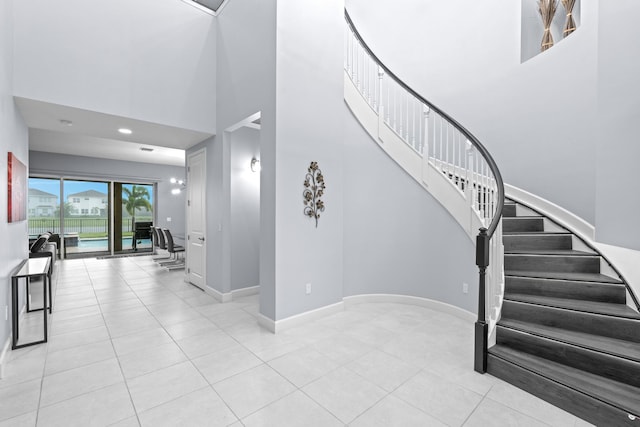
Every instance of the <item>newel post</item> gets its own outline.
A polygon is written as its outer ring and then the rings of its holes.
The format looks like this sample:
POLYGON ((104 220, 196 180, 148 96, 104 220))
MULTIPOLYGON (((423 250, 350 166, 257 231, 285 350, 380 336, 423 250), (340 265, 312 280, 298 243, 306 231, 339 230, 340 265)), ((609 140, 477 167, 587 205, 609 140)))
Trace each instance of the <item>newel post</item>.
POLYGON ((481 228, 476 240, 476 264, 479 269, 479 283, 478 306, 478 319, 475 325, 474 370, 480 373, 486 373, 487 369, 488 328, 485 309, 486 305, 485 299, 486 297, 486 270, 489 263, 489 238, 486 228, 481 228))

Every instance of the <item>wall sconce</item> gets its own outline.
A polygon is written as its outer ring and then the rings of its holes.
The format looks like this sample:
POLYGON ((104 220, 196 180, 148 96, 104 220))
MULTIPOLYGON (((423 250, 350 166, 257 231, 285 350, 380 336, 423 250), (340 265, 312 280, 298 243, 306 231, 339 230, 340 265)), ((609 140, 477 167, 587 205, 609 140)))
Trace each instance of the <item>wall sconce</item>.
POLYGON ((250 159, 252 160, 251 161, 250 167, 252 172, 260 172, 261 170, 260 160, 255 158, 250 159))
POLYGON ((173 195, 177 195, 181 193, 182 191, 186 186, 186 182, 182 180, 179 180, 173 177, 171 178, 170 179, 170 183, 179 186, 172 189, 171 192, 173 195))

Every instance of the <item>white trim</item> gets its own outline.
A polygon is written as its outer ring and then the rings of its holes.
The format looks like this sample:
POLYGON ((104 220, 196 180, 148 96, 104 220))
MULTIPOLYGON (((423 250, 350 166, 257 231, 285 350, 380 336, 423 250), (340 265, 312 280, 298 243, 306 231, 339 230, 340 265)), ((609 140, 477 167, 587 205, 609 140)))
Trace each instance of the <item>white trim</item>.
POLYGON ((346 309, 354 305, 365 303, 391 303, 404 304, 418 306, 430 309, 451 315, 465 321, 474 322, 478 319, 475 314, 461 308, 442 302, 426 298, 413 296, 390 294, 367 294, 363 295, 356 295, 343 298, 346 309))
POLYGON ((484 224, 478 213, 472 208, 465 196, 451 180, 442 173, 442 168, 433 163, 427 156, 423 156, 399 137, 395 131, 388 126, 380 115, 371 108, 345 70, 344 75, 344 98, 345 102, 355 118, 382 150, 441 204, 463 229, 471 241, 475 243, 477 231, 484 224))
POLYGON ((217 290, 206 285, 201 289, 203 289, 205 293, 211 296, 217 300, 218 301, 222 303, 230 302, 232 299, 232 293, 222 293, 217 290))
POLYGON ((273 333, 278 333, 325 317, 345 310, 345 305, 343 301, 340 302, 315 309, 275 321, 261 314, 258 315, 258 323, 273 333))
MULTIPOLYGON (((637 268, 640 252, 621 247, 600 243, 595 240, 595 227, 580 217, 553 203, 512 185, 505 184, 506 197, 530 206, 572 232, 579 238, 590 244, 620 272, 636 296, 640 295, 640 276, 637 272, 637 268)), ((601 265, 602 274, 608 275, 614 278, 618 276, 603 258, 601 265)), ((576 245, 576 239, 574 239, 574 247, 584 251, 584 244, 576 245)), ((628 305, 635 310, 631 297, 627 299, 628 305)))
POLYGON ((235 290, 227 293, 223 293, 215 289, 208 286, 204 286, 203 290, 207 294, 211 296, 221 303, 231 302, 234 299, 246 296, 254 295, 259 293, 259 286, 248 287, 235 290))
MULTIPOLYGON (((192 198, 192 186, 188 186, 184 208, 185 218, 186 234, 184 242, 185 252, 185 273, 188 282, 201 289, 207 288, 207 254, 208 248, 206 244, 202 244, 203 259, 202 272, 202 286, 195 284, 191 282, 191 262, 192 258, 190 254, 191 249, 190 238, 191 229, 190 218, 189 202, 192 198)), ((202 155, 204 168, 202 186, 206 196, 207 188, 207 146, 190 153, 186 157, 186 177, 188 182, 192 181, 190 168, 193 161, 194 157, 202 155)), ((205 200, 201 214, 204 219, 202 229, 203 238, 208 238, 207 229, 207 204, 205 200)))
POLYGON ((12 334, 9 334, 0 354, 0 379, 4 378, 4 368, 6 361, 5 359, 7 359, 10 346, 12 339, 12 334))
POLYGON ((266 329, 271 332, 274 333, 276 332, 276 326, 275 321, 267 317, 260 313, 258 313, 257 318, 258 324, 266 329))
POLYGON ((422 307, 430 309, 451 315, 465 321, 472 323, 476 321, 476 315, 464 309, 445 303, 421 297, 391 294, 367 294, 346 297, 340 302, 305 312, 283 319, 275 321, 259 313, 257 319, 259 325, 274 333, 278 333, 333 314, 341 312, 355 305, 366 303, 393 303, 410 305, 422 307))
MULTIPOLYGON (((593 242, 595 248, 610 261, 625 279, 635 296, 640 296, 640 271, 637 267, 640 261, 640 252, 632 249, 597 242, 593 242)), ((627 297, 627 305, 637 312, 637 308, 630 297, 627 297)), ((607 264, 606 269, 612 269, 607 264)), ((603 259, 603 264, 607 263, 603 259)))
POLYGON ((233 132, 243 127, 250 127, 254 121, 261 118, 261 111, 255 113, 236 123, 230 126, 223 131, 227 132, 233 132))
POLYGON ((504 183, 506 197, 529 206, 559 223, 570 231, 582 238, 588 241, 595 241, 595 227, 582 218, 563 208, 551 202, 517 187, 504 183))
MULTIPOLYGON (((4 367, 9 354, 10 349, 13 338, 12 332, 10 333, 4 345, 0 354, 0 379, 4 378, 4 367)), ((19 324, 24 318, 26 311, 26 303, 24 303, 21 308, 18 317, 19 324)), ((29 295, 25 295, 26 299, 30 297, 29 295)), ((48 322, 50 323, 50 319, 48 322)))
POLYGON ((260 286, 251 286, 251 287, 247 287, 239 289, 233 290, 231 292, 231 298, 232 300, 237 298, 254 295, 259 293, 260 286))
POLYGON ((221 13, 223 9, 229 1, 230 0, 223 0, 223 1, 220 5, 216 11, 210 9, 191 0, 182 0, 183 2, 204 12, 208 14, 216 17, 221 13))

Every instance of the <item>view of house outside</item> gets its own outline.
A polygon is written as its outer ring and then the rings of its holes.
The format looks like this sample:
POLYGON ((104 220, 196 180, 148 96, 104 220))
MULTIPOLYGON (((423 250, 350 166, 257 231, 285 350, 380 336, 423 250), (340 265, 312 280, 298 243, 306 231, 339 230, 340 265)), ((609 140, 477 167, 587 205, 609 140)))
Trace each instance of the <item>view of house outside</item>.
MULTIPOLYGON (((61 217, 64 225, 64 238, 67 253, 80 252, 103 252, 109 250, 109 236, 110 213, 109 182, 64 180, 62 198, 60 192, 61 187, 59 179, 41 178, 30 178, 28 197, 28 224, 29 234, 32 238, 44 232, 61 233, 61 217)), ((133 213, 136 222, 153 222, 153 185, 123 184, 122 233, 122 250, 131 248, 134 225, 133 213)), ((151 241, 138 241, 138 248, 151 248, 151 241)))

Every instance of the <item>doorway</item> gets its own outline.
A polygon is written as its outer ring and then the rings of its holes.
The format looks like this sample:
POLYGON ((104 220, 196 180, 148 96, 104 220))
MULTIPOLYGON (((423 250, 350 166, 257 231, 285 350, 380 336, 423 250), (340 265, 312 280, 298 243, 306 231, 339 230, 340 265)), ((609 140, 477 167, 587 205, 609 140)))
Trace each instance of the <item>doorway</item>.
POLYGON ((110 240, 111 236, 110 229, 110 187, 108 181, 70 180, 62 180, 64 207, 62 211, 63 220, 62 227, 65 257, 72 258, 77 257, 103 255, 110 254, 110 240))
POLYGON ((89 257, 138 252, 152 252, 153 248, 149 227, 154 221, 153 207, 154 203, 155 184, 148 184, 61 178, 29 177, 28 211, 28 229, 30 242, 40 234, 50 232, 60 236, 59 249, 61 257, 68 258, 89 257))
POLYGON ((187 260, 187 281, 204 290, 206 283, 206 258, 207 254, 206 245, 206 149, 204 148, 188 155, 187 160, 187 250, 186 258, 187 260))
POLYGON ((136 253, 153 252, 151 229, 153 218, 154 186, 149 184, 113 182, 114 204, 114 226, 113 231, 114 253, 118 254, 135 252, 136 253))
POLYGON ((230 287, 232 298, 244 295, 257 294, 259 289, 260 279, 260 184, 261 177, 260 146, 261 117, 259 112, 225 131, 225 136, 229 145, 229 199, 230 205, 229 219, 230 287))

